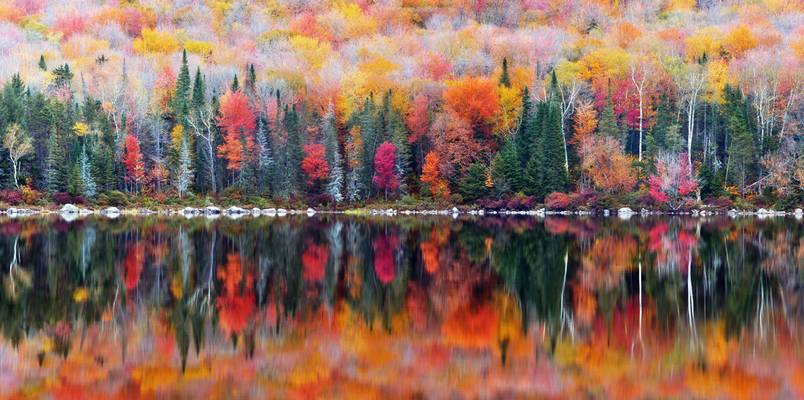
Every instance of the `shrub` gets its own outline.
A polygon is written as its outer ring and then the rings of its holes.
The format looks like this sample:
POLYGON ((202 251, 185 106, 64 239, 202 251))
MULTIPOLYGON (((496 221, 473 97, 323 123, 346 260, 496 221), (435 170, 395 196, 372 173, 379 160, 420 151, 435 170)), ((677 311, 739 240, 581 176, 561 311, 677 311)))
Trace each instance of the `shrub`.
POLYGON ((128 197, 125 193, 118 191, 111 191, 106 194, 108 205, 119 207, 128 205, 128 197))
POLYGON ((25 204, 33 205, 39 202, 41 198, 41 193, 27 185, 20 188, 20 192, 22 199, 25 204))
POLYGON ((52 195, 52 198, 53 202, 59 205, 67 204, 69 203, 73 203, 73 199, 71 195, 69 193, 65 192, 57 192, 52 195))
POLYGON ((0 191, 0 202, 5 203, 12 205, 17 205, 23 202, 23 197, 20 192, 12 189, 4 189, 0 191))
POLYGON ((505 207, 512 210, 527 210, 532 209, 535 203, 532 196, 527 196, 521 193, 517 193, 509 199, 505 207))
POLYGON ((565 193, 557 192, 553 192, 548 195, 545 199, 544 204, 546 208, 551 209, 564 210, 572 206, 574 202, 574 196, 565 193))

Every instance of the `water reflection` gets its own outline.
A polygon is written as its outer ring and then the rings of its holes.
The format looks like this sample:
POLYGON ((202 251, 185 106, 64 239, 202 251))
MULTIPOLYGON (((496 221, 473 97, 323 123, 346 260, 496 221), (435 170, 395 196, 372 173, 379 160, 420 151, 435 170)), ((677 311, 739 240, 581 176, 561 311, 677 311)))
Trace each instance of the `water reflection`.
POLYGON ((6 263, 0 300, 0 395, 104 397, 122 394, 193 397, 485 397, 525 395, 605 396, 609 397, 804 396, 803 302, 804 224, 791 219, 631 219, 509 218, 453 219, 392 218, 365 219, 326 216, 311 218, 182 219, 142 218, 60 220, 40 218, 0 221, 0 262, 6 263))

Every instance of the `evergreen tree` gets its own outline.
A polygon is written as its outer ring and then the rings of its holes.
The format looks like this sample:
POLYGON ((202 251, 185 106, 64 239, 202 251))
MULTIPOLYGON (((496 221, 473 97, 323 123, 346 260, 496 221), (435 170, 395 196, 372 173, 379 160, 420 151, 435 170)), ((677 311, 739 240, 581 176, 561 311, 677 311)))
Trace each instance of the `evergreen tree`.
POLYGON ((92 167, 85 146, 82 146, 80 161, 80 177, 84 195, 89 198, 94 198, 97 193, 97 186, 92 174, 92 167))
POLYGON ((609 82, 608 92, 605 105, 602 112, 598 126, 599 134, 602 136, 608 136, 620 140, 620 132, 617 124, 617 120, 614 111, 614 107, 612 101, 611 88, 609 82))
POLYGON ((546 104, 547 112, 547 117, 544 121, 543 166, 543 194, 546 195, 552 192, 566 190, 567 180, 568 179, 564 165, 563 140, 561 133, 561 112, 558 105, 554 100, 546 104))
POLYGON ((64 150, 59 141, 55 127, 49 136, 47 150, 48 152, 46 166, 46 188, 50 193, 64 191, 66 188, 65 184, 67 180, 66 159, 64 150))
POLYGON ((533 141, 534 128, 534 124, 532 112, 532 105, 528 87, 524 87, 522 95, 522 107, 519 119, 520 119, 515 138, 516 149, 519 159, 520 168, 524 168, 530 158, 531 145, 533 141))
POLYGON ((70 168, 70 173, 67 180, 67 192, 72 196, 79 196, 83 195, 85 189, 83 185, 83 182, 81 174, 80 163, 72 163, 72 165, 70 168))
POLYGON ((288 186, 291 194, 296 195, 304 187, 303 176, 301 172, 301 163, 304 157, 303 146, 300 129, 298 115, 294 105, 290 110, 285 112, 285 117, 283 123, 287 133, 286 154, 287 159, 286 168, 288 186))
MULTIPOLYGON (((360 183, 359 187, 364 188, 372 188, 372 178, 373 172, 371 166, 374 166, 374 158, 379 141, 376 124, 373 102, 370 97, 365 99, 364 105, 358 117, 358 124, 363 141, 363 158, 362 163, 360 183)), ((369 195, 368 190, 365 194, 365 197, 369 195)))
POLYGON ((256 98, 256 73, 254 64, 249 64, 246 77, 245 85, 244 89, 246 96, 253 100, 256 98))
POLYGON ((507 58, 504 57, 502 61, 502 70, 499 82, 500 85, 503 86, 510 88, 511 87, 511 83, 508 68, 508 63, 507 58))
POLYGON ((191 101, 192 109, 197 111, 202 108, 205 102, 205 83, 202 76, 199 68, 197 68, 193 82, 192 89, 192 94, 191 101))
POLYGON ((750 118, 747 111, 748 104, 743 98, 741 93, 738 89, 727 86, 724 91, 725 103, 724 108, 727 130, 731 138, 728 150, 728 159, 726 173, 729 181, 737 185, 743 195, 747 180, 750 176, 755 159, 755 145, 753 136, 749 128, 750 118))
POLYGON ((232 92, 236 92, 240 90, 240 86, 237 75, 235 74, 230 88, 232 92))
POLYGON ((189 111, 190 106, 191 82, 187 58, 187 53, 185 49, 182 54, 182 60, 180 70, 176 82, 176 86, 175 93, 171 101, 172 110, 176 123, 180 124, 187 125, 185 119, 189 111))
POLYGON ((483 165, 479 163, 472 163, 467 169, 466 173, 460 180, 458 186, 459 192, 463 198, 464 201, 475 201, 486 196, 488 192, 488 189, 485 184, 486 176, 485 169, 483 165))
POLYGON ((400 180, 399 192, 403 194, 408 194, 408 187, 409 175, 411 172, 411 163, 412 155, 410 146, 408 140, 408 133, 401 113, 396 108, 392 108, 389 118, 389 127, 391 134, 391 143, 393 143, 397 151, 395 162, 395 171, 400 180))
POLYGON ((337 140, 336 122, 334 112, 331 104, 322 121, 322 131, 324 138, 325 154, 325 158, 330 168, 330 173, 326 188, 327 193, 335 202, 340 203, 344 198, 342 190, 344 176, 343 165, 337 140))
POLYGON ((45 60, 44 55, 40 55, 40 58, 38 63, 38 67, 43 71, 47 71, 47 66, 45 60))
POLYGON ((274 165, 274 160, 272 154, 270 140, 270 134, 266 128, 266 123, 263 117, 259 117, 258 120, 256 134, 257 155, 258 187, 263 193, 268 193, 270 177, 272 176, 272 169, 274 165))
POLYGON ((495 157, 492 171, 494 187, 498 193, 517 192, 523 190, 523 182, 522 169, 517 152, 516 139, 510 139, 505 142, 502 148, 495 157))

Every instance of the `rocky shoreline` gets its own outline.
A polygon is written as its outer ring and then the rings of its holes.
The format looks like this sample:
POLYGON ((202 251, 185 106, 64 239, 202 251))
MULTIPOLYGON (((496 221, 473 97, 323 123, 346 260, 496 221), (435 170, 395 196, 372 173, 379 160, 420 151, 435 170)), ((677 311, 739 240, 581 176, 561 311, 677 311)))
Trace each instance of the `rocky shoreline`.
POLYGON ((306 209, 264 208, 245 208, 234 206, 225 209, 214 205, 199 208, 191 207, 152 210, 147 208, 126 208, 108 207, 97 209, 84 208, 70 204, 66 204, 56 210, 49 209, 12 207, 0 211, 0 215, 5 215, 11 218, 42 215, 61 215, 64 219, 71 220, 92 215, 98 215, 110 218, 116 218, 122 216, 146 216, 150 215, 217 218, 222 216, 235 219, 247 216, 257 217, 261 216, 278 217, 289 215, 304 215, 310 217, 320 213, 379 216, 395 216, 399 215, 410 216, 449 216, 456 217, 460 215, 481 216, 534 216, 541 217, 553 215, 574 216, 616 216, 622 219, 628 219, 634 216, 683 216, 702 217, 724 215, 732 217, 743 216, 755 216, 760 218, 792 216, 798 219, 804 217, 804 211, 800 208, 788 211, 783 211, 770 209, 745 210, 731 209, 726 211, 720 210, 696 209, 681 211, 667 211, 642 209, 638 211, 625 207, 616 210, 588 211, 584 210, 568 211, 549 210, 542 208, 535 210, 489 210, 472 208, 461 210, 455 207, 445 209, 415 210, 406 209, 400 210, 392 208, 384 209, 357 209, 341 211, 306 209))

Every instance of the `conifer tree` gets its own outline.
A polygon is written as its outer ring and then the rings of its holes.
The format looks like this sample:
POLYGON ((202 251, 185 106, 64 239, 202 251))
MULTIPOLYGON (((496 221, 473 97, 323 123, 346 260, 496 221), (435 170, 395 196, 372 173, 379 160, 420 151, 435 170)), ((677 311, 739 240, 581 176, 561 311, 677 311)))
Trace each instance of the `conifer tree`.
POLYGON ((481 163, 473 163, 468 167, 466 172, 459 182, 458 186, 459 192, 463 198, 464 201, 475 201, 486 196, 488 189, 485 184, 486 177, 485 168, 481 163))
POLYGON ((523 88, 522 101, 522 108, 521 108, 519 125, 514 139, 516 146, 515 150, 518 154, 520 167, 524 168, 530 158, 531 145, 533 141, 534 128, 534 124, 532 112, 532 105, 528 87, 523 88))
POLYGON ((171 102, 172 110, 176 123, 186 125, 185 119, 189 111, 191 91, 192 90, 186 50, 184 50, 182 54, 182 60, 180 70, 176 80, 176 87, 174 95, 171 102))
POLYGON ((563 143, 561 132, 561 120, 560 109, 558 105, 555 101, 550 101, 545 106, 547 110, 547 116, 544 121, 543 164, 543 195, 558 191, 565 191, 568 178, 564 166, 563 143))
POLYGON ((240 90, 240 86, 237 75, 236 73, 233 78, 233 80, 230 87, 232 92, 236 92, 240 90))
POLYGON ((493 185, 498 193, 517 192, 522 190, 523 171, 520 163, 515 139, 508 139, 503 146, 494 159, 492 172, 493 178, 493 185))
POLYGON ((502 70, 499 83, 502 87, 503 86, 510 88, 511 87, 511 83, 508 68, 508 63, 507 58, 504 57, 502 61, 502 70))
POLYGON ((273 172, 274 161, 271 149, 270 134, 266 127, 267 123, 261 115, 258 119, 256 132, 257 160, 257 174, 258 188, 265 193, 269 193, 270 178, 273 172))
POLYGON ((727 181, 735 184, 739 187, 740 193, 744 194, 745 186, 755 162, 755 145, 753 136, 749 128, 749 120, 746 103, 738 89, 727 86, 724 95, 726 102, 724 109, 727 130, 730 140, 726 170, 727 181))
POLYGON ((40 58, 38 63, 38 67, 43 71, 47 71, 47 66, 45 60, 44 55, 40 55, 40 58))
POLYGON ((303 177, 300 169, 302 161, 304 157, 303 146, 300 129, 298 115, 294 105, 290 110, 285 112, 284 127, 287 133, 286 154, 287 159, 286 166, 287 180, 291 194, 298 194, 303 187, 303 177))
POLYGON ((94 178, 92 174, 92 167, 85 146, 82 146, 80 161, 80 174, 84 195, 89 198, 94 198, 97 193, 97 186, 94 178))
POLYGON ((45 175, 47 183, 47 190, 52 193, 64 191, 66 188, 65 183, 67 182, 66 163, 66 159, 64 154, 64 150, 59 142, 55 127, 48 136, 47 147, 47 169, 45 175))
POLYGON ((608 136, 620 140, 620 132, 617 125, 617 121, 612 100, 611 87, 609 82, 607 98, 598 125, 598 129, 601 136, 608 136))
POLYGON ((325 159, 330 168, 330 172, 326 188, 327 194, 339 204, 344 198, 342 190, 344 175, 342 161, 337 140, 336 121, 332 105, 330 105, 322 121, 322 130, 324 138, 325 155, 325 159))

